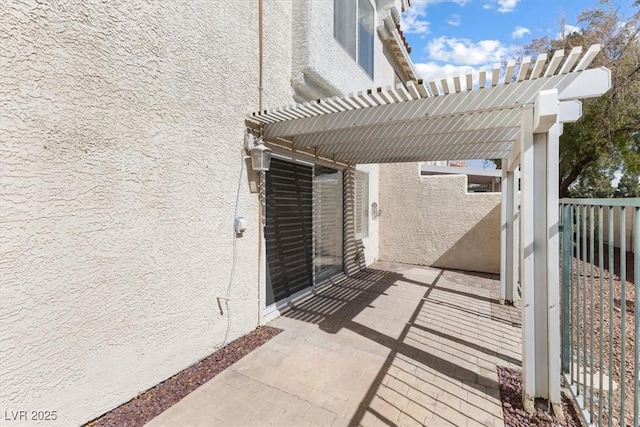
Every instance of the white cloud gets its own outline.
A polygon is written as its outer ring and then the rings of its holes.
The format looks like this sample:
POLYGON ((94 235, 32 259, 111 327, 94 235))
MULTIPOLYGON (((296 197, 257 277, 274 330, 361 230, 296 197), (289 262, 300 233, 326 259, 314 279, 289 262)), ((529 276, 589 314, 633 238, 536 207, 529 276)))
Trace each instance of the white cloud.
POLYGON ((419 7, 419 5, 415 4, 404 13, 401 17, 401 28, 406 33, 425 34, 429 33, 429 29, 430 23, 424 19, 426 16, 426 7, 419 7))
POLYGON ((491 4, 484 4, 482 7, 483 9, 488 10, 492 9, 493 7, 493 5, 491 4))
POLYGON ((457 66, 450 64, 441 65, 433 62, 429 62, 427 63, 419 63, 415 64, 416 69, 420 77, 426 82, 436 81, 439 88, 441 88, 440 80, 446 79, 450 88, 454 88, 453 77, 460 76, 461 87, 466 90, 466 74, 471 73, 473 77, 473 85, 477 85, 479 80, 479 69, 469 66, 457 66))
POLYGON ((411 6, 401 17, 401 26, 404 32, 418 34, 425 34, 429 33, 430 22, 425 19, 427 15, 427 8, 429 4, 444 3, 453 3, 462 6, 466 5, 470 0, 414 0, 411 6))
POLYGON ((504 13, 511 12, 515 9, 519 1, 520 0, 497 0, 498 6, 499 4, 498 11, 499 12, 504 13))
POLYGON ((455 65, 476 65, 500 62, 501 58, 507 53, 507 49, 497 40, 482 40, 476 43, 468 39, 450 38, 442 36, 435 39, 428 43, 426 48, 431 60, 441 61, 455 65))
POLYGON ((456 4, 460 6, 464 6, 472 0, 417 0, 414 2, 412 2, 412 7, 414 7, 421 4, 427 4, 446 3, 452 3, 456 4))
POLYGON ((448 25, 456 27, 461 25, 461 16, 456 14, 454 14, 450 16, 447 21, 446 21, 448 25))
POLYGON ((530 29, 521 26, 517 26, 512 33, 512 38, 516 39, 517 38, 522 38, 525 34, 529 34, 531 33, 530 29))

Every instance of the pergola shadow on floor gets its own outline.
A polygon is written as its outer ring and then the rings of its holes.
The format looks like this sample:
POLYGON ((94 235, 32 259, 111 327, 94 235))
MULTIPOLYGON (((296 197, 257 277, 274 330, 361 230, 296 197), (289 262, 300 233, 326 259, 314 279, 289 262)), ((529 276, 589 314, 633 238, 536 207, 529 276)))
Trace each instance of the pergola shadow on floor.
POLYGON ((519 310, 499 305, 499 278, 494 275, 433 269, 385 263, 378 264, 324 291, 287 313, 285 317, 316 324, 325 332, 337 334, 344 329, 366 338, 388 350, 388 354, 350 420, 352 425, 369 424, 374 418, 387 425, 423 424, 427 422, 458 425, 484 424, 492 426, 502 424, 496 365, 520 366, 519 310), (396 306, 400 301, 394 301, 394 288, 409 285, 421 287, 424 293, 419 300, 408 301, 402 309, 396 306), (409 306, 414 309, 407 320, 409 306))
POLYGON ((446 426, 503 425, 496 366, 520 367, 521 334, 519 309, 499 304, 500 283, 496 276, 398 264, 376 263, 372 267, 319 292, 270 324, 283 329, 282 333, 216 377, 154 420, 150 425, 271 425, 284 426, 331 425, 446 426))

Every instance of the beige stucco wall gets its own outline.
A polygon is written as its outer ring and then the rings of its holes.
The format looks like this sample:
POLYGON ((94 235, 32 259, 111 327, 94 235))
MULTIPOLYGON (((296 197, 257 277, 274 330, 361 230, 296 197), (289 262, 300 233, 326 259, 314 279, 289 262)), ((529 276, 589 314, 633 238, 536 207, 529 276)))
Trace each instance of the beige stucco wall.
MULTIPOLYGON (((0 113, 0 411, 37 409, 57 411, 57 421, 45 425, 75 426, 102 414, 213 352, 225 336, 228 315, 231 319, 229 341, 252 330, 259 322, 258 195, 250 193, 242 146, 247 113, 258 109, 258 50, 257 7, 244 0, 201 2, 152 2, 137 0, 117 3, 94 0, 83 2, 26 0, 22 2, 0 2, 0 94, 2 98, 0 113), (248 230, 238 239, 232 229, 235 215, 247 218, 248 230), (231 282, 229 311, 219 312, 217 296, 224 296, 231 282)), ((332 62, 323 46, 333 41, 326 19, 330 19, 333 1, 264 0, 264 109, 294 103, 293 85, 302 67, 312 67, 327 83, 320 86, 345 92, 393 82, 394 74, 381 51, 377 35, 375 83, 340 51, 334 52, 345 67, 325 69, 332 62), (304 3, 312 11, 314 27, 308 34, 316 56, 299 52, 309 63, 300 65, 292 46, 294 29, 300 30, 295 8, 304 3)), ((375 235, 366 251, 368 260, 377 258, 375 235)), ((372 167, 371 191, 377 193, 376 167, 372 167)), ((400 1, 378 0, 382 10, 400 1)), ((317 91, 317 81, 305 83, 317 91)))
POLYGON ((499 193, 466 193, 466 175, 449 175, 419 176, 419 163, 380 165, 380 206, 382 213, 380 220, 380 260, 473 271, 499 273, 500 269, 500 203, 501 197, 499 193))
MULTIPOLYGON (((258 325, 258 197, 249 192, 246 171, 242 171, 244 116, 257 108, 258 78, 257 8, 242 0, 227 2, 83 2, 0 2, 0 96, 0 164, 1 178, 0 219, 0 358, 0 409, 5 410, 56 410, 58 419, 45 425, 76 426, 122 403, 211 353, 224 338, 228 312, 219 312, 216 297, 225 295, 235 263, 229 306, 231 319, 230 340, 247 333, 258 325), (242 237, 235 239, 232 227, 238 199, 237 214, 246 217, 249 227, 242 237)), ((265 108, 291 103, 291 2, 279 0, 265 1, 265 108)))

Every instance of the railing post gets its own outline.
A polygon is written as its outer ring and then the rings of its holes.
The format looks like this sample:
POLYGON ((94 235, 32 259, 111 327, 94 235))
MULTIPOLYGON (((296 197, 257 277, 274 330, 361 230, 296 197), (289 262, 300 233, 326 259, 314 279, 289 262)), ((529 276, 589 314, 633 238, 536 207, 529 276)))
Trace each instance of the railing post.
POLYGON ((640 425, 640 373, 638 368, 640 365, 640 207, 634 207, 633 238, 633 243, 632 247, 634 254, 634 327, 635 331, 634 346, 634 365, 636 368, 634 375, 634 382, 633 391, 634 397, 633 402, 633 425, 640 425))
POLYGON ((562 204, 562 245, 561 249, 562 263, 562 288, 561 292, 562 298, 562 340, 562 372, 569 372, 571 360, 570 341, 571 322, 570 319, 570 298, 569 300, 571 282, 570 279, 570 265, 572 256, 573 244, 573 225, 571 222, 571 205, 562 204))
POLYGON ((627 373, 626 358, 626 278, 626 210, 624 205, 620 207, 620 275, 621 289, 620 296, 621 334, 620 357, 620 391, 621 395, 620 400, 620 420, 622 426, 626 424, 625 412, 626 398, 626 373, 627 373))

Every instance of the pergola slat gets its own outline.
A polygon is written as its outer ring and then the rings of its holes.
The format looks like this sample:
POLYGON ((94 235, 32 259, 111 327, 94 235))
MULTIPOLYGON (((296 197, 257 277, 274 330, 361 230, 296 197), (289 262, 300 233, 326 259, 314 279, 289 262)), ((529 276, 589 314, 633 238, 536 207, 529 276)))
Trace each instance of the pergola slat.
POLYGON ((540 54, 531 68, 531 57, 525 57, 516 72, 516 61, 507 61, 503 79, 500 67, 495 65, 490 72, 481 70, 477 88, 473 87, 472 73, 465 74, 466 91, 462 89, 461 76, 424 83, 420 80, 385 88, 376 88, 342 97, 332 97, 252 114, 251 119, 261 123, 263 136, 266 140, 285 141, 298 149, 314 149, 319 153, 353 163, 391 158, 391 154, 378 155, 379 150, 397 150, 396 156, 415 161, 434 160, 426 155, 455 153, 457 158, 466 158, 465 153, 475 153, 479 148, 471 145, 484 141, 484 152, 500 153, 508 157, 520 124, 520 108, 531 104, 538 93, 550 89, 557 89, 560 101, 594 96, 603 88, 597 87, 591 89, 592 81, 603 81, 606 77, 601 69, 586 70, 601 48, 594 44, 580 60, 582 49, 573 48, 564 61, 564 51, 555 52, 547 64, 547 54, 540 54), (431 146, 431 150, 420 150, 413 146, 411 141, 431 146))

